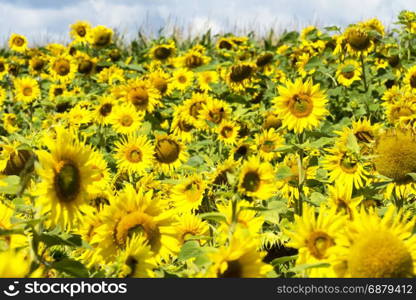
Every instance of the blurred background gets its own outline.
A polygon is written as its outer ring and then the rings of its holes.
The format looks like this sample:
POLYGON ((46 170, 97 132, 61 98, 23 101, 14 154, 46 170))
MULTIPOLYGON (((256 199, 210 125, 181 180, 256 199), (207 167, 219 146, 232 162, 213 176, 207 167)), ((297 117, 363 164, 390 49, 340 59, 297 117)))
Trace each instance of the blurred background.
POLYGON ((321 27, 333 25, 344 27, 349 24, 369 18, 378 17, 387 28, 392 26, 398 13, 403 9, 416 10, 416 1, 410 0, 274 0, 257 1, 251 0, 208 0, 173 0, 169 1, 155 0, 32 0, 0 0, 0 43, 6 41, 9 35, 14 32, 26 35, 32 43, 61 42, 69 41, 68 26, 78 20, 87 20, 93 25, 105 25, 113 28, 127 40, 137 37, 139 31, 148 35, 156 35, 162 28, 165 35, 177 31, 186 37, 203 33, 210 29, 213 34, 219 33, 232 32, 236 34, 243 34, 253 31, 260 35, 268 33, 272 28, 277 35, 285 29, 300 29, 308 25, 313 25, 321 27))

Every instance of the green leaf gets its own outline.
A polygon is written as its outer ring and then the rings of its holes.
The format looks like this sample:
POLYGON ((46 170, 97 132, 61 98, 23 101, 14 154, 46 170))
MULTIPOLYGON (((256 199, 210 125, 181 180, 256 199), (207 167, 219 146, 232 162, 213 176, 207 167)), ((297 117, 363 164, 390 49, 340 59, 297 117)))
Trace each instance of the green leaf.
POLYGON ((79 247, 84 246, 81 237, 78 235, 71 235, 70 234, 68 238, 66 238, 57 234, 43 233, 39 235, 38 239, 42 242, 48 247, 56 245, 62 245, 75 247, 79 247))
POLYGON ((204 213, 199 215, 202 219, 215 221, 216 222, 226 222, 226 217, 222 213, 214 212, 210 212, 208 213, 204 213))
POLYGON ((414 182, 415 180, 416 182, 416 173, 407 173, 406 175, 410 176, 414 182))
POLYGON ((342 70, 342 73, 346 73, 353 72, 355 69, 354 65, 350 64, 348 65, 343 68, 342 68, 341 72, 342 70))
POLYGON ((186 260, 192 258, 197 257, 204 253, 199 244, 197 241, 187 241, 182 247, 178 255, 178 259, 182 260, 186 260))
POLYGON ((292 169, 287 166, 283 166, 279 167, 276 174, 276 178, 280 180, 282 180, 289 177, 293 176, 292 169))
POLYGON ((13 176, 8 176, 0 180, 0 193, 11 194, 17 194, 20 190, 21 186, 20 185, 20 178, 19 176, 11 175, 13 176))
POLYGON ((89 277, 89 273, 87 269, 81 262, 71 259, 66 258, 52 264, 52 267, 59 271, 67 273, 69 275, 79 278, 85 278, 89 277))
POLYGON ((322 65, 322 61, 319 57, 315 56, 311 58, 310 58, 308 62, 304 67, 306 71, 309 71, 321 65, 322 65))
POLYGON ((298 255, 294 255, 292 256, 285 256, 277 258, 273 260, 272 260, 270 264, 273 266, 277 266, 284 263, 291 261, 293 261, 297 259, 298 255))
POLYGON ((355 153, 359 153, 360 151, 360 149, 357 140, 355 136, 351 131, 348 135, 346 145, 348 149, 355 153))

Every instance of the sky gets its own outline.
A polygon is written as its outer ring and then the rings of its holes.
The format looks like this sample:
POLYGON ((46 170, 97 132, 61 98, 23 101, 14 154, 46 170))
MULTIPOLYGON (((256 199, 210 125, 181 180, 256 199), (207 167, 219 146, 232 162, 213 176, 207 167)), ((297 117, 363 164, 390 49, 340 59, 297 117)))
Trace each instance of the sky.
POLYGON ((259 33, 263 33, 272 28, 277 32, 282 32, 284 28, 293 29, 299 29, 311 24, 321 26, 335 25, 343 27, 349 24, 369 18, 377 17, 386 25, 392 24, 400 11, 404 9, 411 10, 416 10, 416 0, 253 0, 172 0, 168 1, 155 0, 25 0, 0 0, 0 42, 6 41, 11 33, 18 33, 26 35, 30 41, 38 43, 55 42, 68 42, 69 30, 69 25, 79 20, 89 21, 93 25, 105 25, 116 29, 128 39, 134 38, 140 28, 146 33, 155 33, 163 26, 167 31, 172 30, 173 25, 181 27, 184 33, 192 35, 203 33, 210 28, 213 33, 219 33, 230 32, 241 33, 253 28, 259 33))

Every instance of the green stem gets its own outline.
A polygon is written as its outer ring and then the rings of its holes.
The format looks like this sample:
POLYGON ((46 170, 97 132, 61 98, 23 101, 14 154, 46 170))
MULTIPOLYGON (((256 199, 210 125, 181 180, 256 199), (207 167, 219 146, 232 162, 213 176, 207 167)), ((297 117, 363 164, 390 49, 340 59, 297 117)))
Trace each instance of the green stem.
POLYGON ((368 88, 367 82, 365 69, 364 60, 363 54, 360 55, 360 60, 362 69, 363 79, 365 92, 367 92, 368 88))

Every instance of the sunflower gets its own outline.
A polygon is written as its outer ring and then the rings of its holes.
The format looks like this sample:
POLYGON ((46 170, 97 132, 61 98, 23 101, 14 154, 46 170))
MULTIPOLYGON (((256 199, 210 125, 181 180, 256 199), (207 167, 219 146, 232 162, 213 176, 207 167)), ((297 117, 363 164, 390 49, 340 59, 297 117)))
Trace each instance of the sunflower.
POLYGON ((91 28, 91 24, 85 21, 77 21, 77 22, 71 25, 70 26, 71 31, 70 32, 71 37, 75 40, 76 43, 86 43, 87 41, 87 37, 89 36, 91 28))
POLYGON ((211 84, 216 83, 218 82, 219 78, 219 76, 217 72, 215 71, 203 71, 205 72, 201 72, 197 73, 197 79, 199 84, 199 88, 204 92, 211 91, 212 89, 211 84))
POLYGON ((408 69, 404 79, 404 84, 408 87, 412 89, 416 89, 416 64, 408 69))
POLYGON ((218 135, 218 139, 226 144, 231 145, 237 144, 239 129, 240 131, 240 127, 236 122, 232 121, 222 121, 216 130, 218 135))
POLYGON ((414 135, 410 130, 390 129, 381 134, 377 140, 374 152, 374 162, 375 170, 380 174, 393 180, 387 187, 385 196, 389 197, 394 193, 404 199, 409 193, 416 191, 416 186, 415 186, 412 178, 407 174, 416 172, 416 139, 414 135))
POLYGON ((44 54, 38 53, 40 54, 33 55, 30 60, 29 63, 29 68, 30 74, 34 76, 38 76, 45 77, 45 74, 43 73, 46 69, 47 63, 48 65, 48 60, 46 56, 44 54))
POLYGON ((162 201, 152 190, 145 192, 142 188, 137 191, 132 186, 128 184, 116 197, 110 205, 105 207, 101 214, 102 224, 96 229, 96 233, 90 243, 97 248, 99 255, 107 260, 115 260, 121 251, 125 250, 128 245, 128 241, 137 236, 143 236, 148 243, 151 250, 157 258, 167 258, 178 251, 178 243, 175 237, 174 231, 171 225, 174 220, 171 212, 167 211, 167 202, 162 201))
POLYGON ((186 53, 182 56, 183 57, 178 58, 181 66, 185 68, 192 69, 202 66, 208 63, 211 59, 210 57, 204 55, 199 51, 193 50, 195 49, 191 49, 186 53))
POLYGON ((124 89, 124 100, 129 103, 135 106, 138 111, 141 111, 151 113, 155 110, 155 107, 163 105, 160 101, 161 96, 158 90, 152 86, 151 82, 147 80, 133 79, 128 81, 128 82, 124 89))
POLYGON ((328 200, 330 208, 335 207, 337 213, 342 213, 348 215, 350 219, 353 219, 354 214, 363 199, 362 196, 352 198, 349 194, 345 192, 344 187, 336 184, 335 186, 328 186, 328 192, 329 196, 328 200))
POLYGON ((239 192, 247 196, 260 199, 262 200, 266 200, 273 196, 275 189, 275 177, 273 167, 269 163, 265 162, 260 162, 259 157, 252 156, 243 164, 240 173, 238 187, 239 192))
POLYGON ((74 79, 77 69, 77 65, 75 61, 72 57, 68 55, 62 54, 63 55, 55 56, 50 58, 49 70, 52 78, 57 81, 67 83, 74 79))
POLYGON ((27 253, 27 251, 23 250, 18 251, 14 249, 9 249, 8 251, 0 252, 0 278, 23 278, 29 275, 31 263, 30 257, 27 253))
POLYGON ((257 154, 256 153, 253 149, 254 149, 253 143, 248 139, 240 139, 236 146, 230 151, 229 158, 235 161, 244 160, 246 160, 253 155, 257 154))
POLYGON ((347 225, 346 230, 346 234, 339 235, 335 241, 336 245, 329 252, 332 257, 331 261, 338 277, 367 278, 413 278, 416 274, 416 237, 413 233, 415 222, 415 218, 400 211, 396 213, 394 206, 389 206, 383 217, 381 217, 373 210, 367 211, 362 209, 359 214, 356 214, 354 220, 347 225))
POLYGON ((294 129, 295 133, 302 133, 305 129, 310 130, 318 126, 320 121, 329 113, 325 107, 327 100, 325 94, 319 89, 319 84, 315 85, 309 80, 303 83, 301 79, 298 79, 294 82, 287 81, 285 86, 278 86, 279 97, 274 98, 275 109, 282 121, 282 126, 286 127, 290 130, 294 129))
POLYGON ((257 251, 257 245, 256 240, 246 237, 234 236, 228 245, 220 247, 216 252, 209 254, 209 257, 212 262, 212 264, 205 275, 205 277, 214 278, 258 278, 265 277, 266 274, 272 270, 273 267, 261 261, 267 253, 263 252, 257 251))
POLYGON ((190 213, 186 213, 177 217, 177 221, 172 224, 172 226, 176 233, 176 237, 179 243, 179 245, 183 245, 187 240, 193 240, 197 238, 200 244, 204 244, 204 238, 208 237, 209 233, 209 224, 198 216, 190 213))
POLYGON ((124 82, 125 80, 124 73, 123 69, 120 68, 115 65, 111 65, 110 67, 106 68, 103 69, 97 76, 97 81, 101 83, 106 83, 110 85, 112 85, 118 82, 124 82))
POLYGON ((184 142, 191 142, 193 139, 193 131, 194 127, 189 121, 189 119, 186 113, 186 109, 183 105, 181 106, 174 108, 173 117, 171 128, 172 133, 184 142))
POLYGON ((280 152, 279 154, 278 148, 283 146, 284 142, 284 138, 276 132, 274 128, 268 130, 264 130, 260 133, 255 135, 255 145, 253 145, 253 150, 258 152, 261 158, 267 161, 270 161, 276 158, 280 157, 280 152))
POLYGON ((150 56, 152 59, 164 62, 171 58, 175 55, 176 51, 176 47, 174 42, 170 41, 169 43, 163 44, 154 45, 149 51, 150 56))
POLYGON ((36 151, 39 161, 37 172, 41 178, 41 182, 37 184, 37 189, 36 193, 38 196, 37 204, 41 205, 42 213, 50 213, 50 219, 53 224, 61 224, 65 227, 75 224, 80 217, 83 207, 87 205, 88 188, 92 184, 98 171, 91 167, 92 149, 76 139, 74 134, 61 128, 56 128, 56 140, 49 146, 50 152, 43 150, 36 151))
POLYGON ((225 81, 230 88, 235 92, 242 92, 246 90, 246 88, 250 87, 253 81, 255 73, 257 68, 255 64, 250 62, 241 62, 231 66, 226 74, 223 74, 223 77, 225 77, 225 81))
POLYGON ((109 122, 113 127, 115 131, 121 134, 130 134, 140 129, 141 124, 144 117, 144 113, 136 111, 135 107, 130 104, 129 105, 117 106, 115 107, 114 112, 111 116, 109 122))
POLYGON ((357 25, 354 25, 347 28, 344 33, 343 36, 345 43, 346 49, 352 56, 366 55, 374 49, 374 43, 367 30, 361 26, 357 25))
POLYGON ((170 79, 170 75, 165 72, 162 70, 155 70, 157 71, 153 71, 147 75, 147 77, 153 87, 158 90, 161 95, 169 95, 168 91, 172 91, 169 89, 170 79))
POLYGON ((323 159, 322 166, 329 172, 329 180, 332 182, 336 182, 344 187, 345 192, 347 196, 351 196, 354 188, 358 189, 364 186, 367 175, 370 175, 366 169, 367 165, 361 161, 359 153, 353 151, 342 145, 336 145, 335 147, 326 150, 330 153, 323 159))
POLYGON ((115 142, 116 152, 115 158, 120 171, 126 171, 130 174, 136 173, 142 175, 146 173, 147 169, 151 167, 153 162, 153 156, 154 154, 152 145, 146 136, 130 135, 126 138, 123 138, 119 141, 115 142))
POLYGON ((54 101, 61 97, 64 97, 68 95, 67 86, 66 84, 52 84, 49 86, 49 90, 48 95, 50 100, 54 101))
POLYGON ((189 155, 188 154, 185 147, 177 138, 172 135, 161 134, 156 136, 155 147, 155 161, 160 171, 164 173, 169 173, 173 171, 177 168, 181 166, 183 162, 187 161, 189 155))
POLYGON ((0 173, 7 175, 15 175, 19 176, 21 172, 25 169, 26 165, 31 158, 33 158, 33 153, 24 145, 17 141, 10 141, 3 137, 3 141, 0 142, 0 173))
POLYGON ((14 85, 15 94, 15 98, 17 101, 21 101, 25 103, 29 103, 36 99, 40 98, 40 90, 38 82, 33 78, 29 77, 24 77, 20 78, 16 78, 13 83, 14 85))
POLYGON ((105 95, 99 98, 99 104, 96 106, 95 111, 95 118, 94 118, 97 123, 101 125, 106 125, 110 123, 110 120, 115 107, 116 107, 116 103, 114 98, 109 95, 105 95))
POLYGON ((198 209, 199 206, 201 205, 205 190, 208 187, 204 179, 199 175, 193 175, 188 177, 181 183, 174 186, 172 190, 171 197, 175 207, 180 212, 192 212, 198 209))
POLYGON ((99 25, 90 30, 89 34, 87 37, 88 40, 91 45, 97 48, 100 48, 105 47, 112 43, 113 31, 105 26, 99 25))
POLYGON ((130 239, 128 240, 126 248, 120 255, 121 269, 117 277, 126 278, 151 278, 156 276, 153 271, 157 266, 156 262, 154 259, 154 254, 151 249, 145 236, 141 235, 135 235, 130 239))
MULTIPOLYGON (((291 238, 286 246, 298 249, 299 253, 296 261, 296 265, 323 263, 329 263, 329 250, 336 245, 336 240, 338 236, 343 234, 343 230, 346 220, 344 216, 337 214, 335 208, 328 209, 323 206, 319 207, 319 215, 316 216, 314 207, 304 204, 302 216, 295 215, 295 220, 290 229, 285 233, 291 238)), ((313 268, 305 270, 305 275, 312 277, 334 277, 334 270, 330 267, 325 267, 321 268, 313 268)))
POLYGON ((173 72, 169 87, 169 92, 172 88, 172 90, 176 89, 183 92, 189 88, 193 83, 194 79, 194 74, 193 72, 183 68, 184 69, 177 69, 177 70, 173 72))
POLYGON ((342 64, 341 63, 337 69, 336 74, 337 81, 341 84, 347 87, 348 87, 355 81, 360 81, 361 77, 361 72, 362 74, 361 68, 358 62, 352 59, 344 61, 342 64))
POLYGON ((10 134, 11 134, 20 130, 16 114, 12 113, 4 113, 3 116, 3 126, 6 131, 10 134))
POLYGON ((231 114, 231 108, 227 102, 209 97, 206 102, 203 104, 198 116, 199 121, 197 127, 203 129, 209 130, 212 126, 219 126, 222 122, 226 121, 230 118, 231 114))
POLYGON ((189 124, 193 125, 194 127, 198 127, 201 123, 200 116, 201 118, 201 112, 203 107, 208 101, 212 101, 212 97, 205 93, 204 94, 200 93, 193 93, 190 99, 185 100, 182 105, 184 112, 184 118, 186 118, 189 124))
POLYGON ((28 48, 28 42, 26 37, 22 35, 16 34, 12 34, 9 39, 8 44, 9 48, 14 51, 22 53, 26 51, 28 48))

